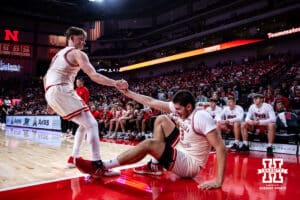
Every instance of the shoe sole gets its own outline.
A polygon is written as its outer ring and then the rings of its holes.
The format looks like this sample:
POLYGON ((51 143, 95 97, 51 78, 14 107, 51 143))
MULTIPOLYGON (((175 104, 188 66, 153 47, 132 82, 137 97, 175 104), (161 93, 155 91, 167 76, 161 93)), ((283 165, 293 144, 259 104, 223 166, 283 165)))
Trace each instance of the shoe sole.
POLYGON ((70 168, 76 168, 75 164, 67 163, 67 167, 70 168))
POLYGON ((152 172, 138 171, 134 170, 133 169, 134 173, 138 174, 149 175, 159 176, 163 174, 162 172, 152 172))

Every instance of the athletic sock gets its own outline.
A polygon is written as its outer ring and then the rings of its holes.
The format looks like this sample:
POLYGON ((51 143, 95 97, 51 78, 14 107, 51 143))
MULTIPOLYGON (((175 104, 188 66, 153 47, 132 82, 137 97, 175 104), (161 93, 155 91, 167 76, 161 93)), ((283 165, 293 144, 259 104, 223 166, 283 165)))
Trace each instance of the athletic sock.
POLYGON ((157 159, 153 158, 151 160, 152 163, 156 164, 160 163, 159 162, 157 159))
POLYGON ((117 160, 116 158, 111 160, 105 161, 103 163, 106 169, 108 169, 120 166, 120 164, 118 160, 118 158, 117 160))
POLYGON ((272 147, 272 144, 270 143, 268 143, 268 147, 272 147))

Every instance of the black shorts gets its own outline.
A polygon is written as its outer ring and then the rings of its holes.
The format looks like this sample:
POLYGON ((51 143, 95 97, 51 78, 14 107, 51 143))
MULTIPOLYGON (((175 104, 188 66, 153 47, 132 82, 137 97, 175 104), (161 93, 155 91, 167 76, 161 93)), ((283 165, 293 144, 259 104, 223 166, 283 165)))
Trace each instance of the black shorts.
POLYGON ((165 169, 170 170, 173 166, 176 159, 176 156, 177 152, 175 148, 175 147, 179 140, 179 131, 177 127, 175 127, 171 134, 166 138, 165 139, 165 148, 163 153, 159 160, 158 160, 159 162, 165 169))

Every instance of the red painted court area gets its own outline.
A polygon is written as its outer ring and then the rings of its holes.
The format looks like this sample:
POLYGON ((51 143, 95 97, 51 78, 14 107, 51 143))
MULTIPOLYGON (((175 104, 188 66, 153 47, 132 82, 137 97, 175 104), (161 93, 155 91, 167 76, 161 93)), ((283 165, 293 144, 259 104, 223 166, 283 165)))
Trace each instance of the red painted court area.
POLYGON ((231 199, 255 199, 270 200, 299 199, 300 193, 298 186, 300 178, 300 172, 299 157, 288 155, 276 154, 275 158, 283 159, 282 169, 287 169, 288 174, 282 174, 283 179, 283 183, 262 183, 263 174, 258 174, 258 169, 263 169, 262 160, 265 156, 265 153, 252 151, 250 155, 228 154, 227 163, 226 175, 224 183, 221 189, 205 191, 197 188, 198 183, 213 179, 216 173, 214 164, 216 158, 214 153, 210 155, 206 168, 200 172, 198 176, 194 179, 178 179, 175 175, 168 172, 159 177, 138 175, 133 173, 132 169, 122 170, 121 176, 94 180, 86 176, 59 181, 11 190, 0 192, 0 200, 13 199, 73 199, 112 199, 116 200, 127 199, 170 199, 183 200, 206 199, 212 200, 231 199))

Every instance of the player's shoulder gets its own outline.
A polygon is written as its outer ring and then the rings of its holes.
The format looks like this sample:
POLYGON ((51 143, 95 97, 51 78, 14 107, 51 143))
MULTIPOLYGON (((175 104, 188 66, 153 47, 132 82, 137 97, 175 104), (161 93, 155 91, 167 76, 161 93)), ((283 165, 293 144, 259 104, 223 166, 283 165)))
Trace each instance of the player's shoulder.
POLYGON ((268 107, 272 105, 269 104, 264 102, 261 104, 265 107, 268 107))
POLYGON ((229 106, 223 106, 223 110, 221 107, 222 110, 227 111, 229 110, 229 106))
POLYGON ((238 105, 236 105, 237 108, 241 110, 244 110, 242 106, 238 105))
POLYGON ((198 109, 200 110, 196 110, 194 114, 194 118, 203 118, 201 119, 206 118, 211 118, 211 116, 207 111, 203 109, 198 109))
POLYGON ((249 110, 251 109, 251 110, 255 108, 256 106, 257 105, 254 104, 250 105, 249 110))
POLYGON ((272 104, 270 104, 264 102, 262 106, 268 109, 273 109, 271 105, 272 104))

